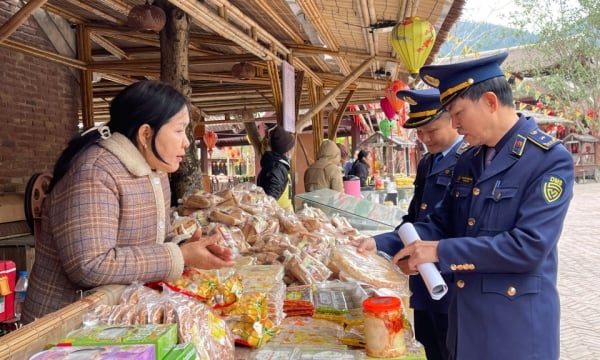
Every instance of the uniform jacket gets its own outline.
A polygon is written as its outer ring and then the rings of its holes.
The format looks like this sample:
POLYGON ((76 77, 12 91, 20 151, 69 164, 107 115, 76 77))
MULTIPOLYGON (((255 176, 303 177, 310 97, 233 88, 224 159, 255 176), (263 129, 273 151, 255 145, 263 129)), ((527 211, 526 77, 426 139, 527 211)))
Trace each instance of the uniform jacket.
POLYGON ((266 194, 278 200, 284 192, 289 183, 289 174, 290 166, 287 159, 282 155, 272 151, 267 151, 262 157, 260 161, 261 169, 257 177, 257 185, 263 188, 266 194))
POLYGON ((304 174, 304 182, 305 190, 309 192, 325 188, 334 190, 339 192, 343 192, 343 188, 342 171, 340 165, 341 158, 339 150, 336 144, 332 141, 327 141, 321 146, 317 155, 317 160, 307 168, 304 174))
POLYGON ((369 175, 370 169, 370 165, 364 161, 360 160, 355 160, 348 174, 348 175, 352 175, 356 176, 360 178, 360 186, 363 187, 367 186, 366 180, 369 175))
MULTIPOLYGON (((414 185, 414 194, 409 206, 408 212, 403 218, 403 222, 411 222, 424 221, 428 214, 432 212, 436 204, 441 201, 452 178, 453 169, 457 159, 465 148, 465 143, 460 141, 453 145, 446 155, 432 168, 433 154, 429 153, 422 158, 418 165, 414 185)), ((447 313, 453 289, 449 287, 448 293, 438 301, 432 299, 421 276, 414 275, 409 277, 409 286, 411 291, 410 304, 411 308, 417 310, 430 311, 438 313, 447 313)), ((392 256, 402 249, 403 245, 396 231, 374 236, 378 249, 387 253, 392 256)), ((444 275, 444 279, 447 284, 451 281, 450 275, 444 275)))
POLYGON ((135 281, 175 280, 182 274, 184 264, 181 251, 176 244, 164 242, 172 237, 169 218, 170 192, 167 174, 152 171, 143 157, 134 145, 121 134, 115 133, 110 138, 92 146, 76 158, 71 168, 50 193, 44 203, 40 236, 35 242, 36 256, 29 282, 23 317, 24 322, 29 322, 48 313, 59 309, 79 299, 81 291, 108 284, 129 284, 135 281))
POLYGON ((465 360, 493 359, 530 360, 553 360, 559 358, 559 328, 560 306, 556 287, 557 267, 557 244, 572 195, 574 176, 573 159, 562 144, 539 130, 534 119, 521 116, 515 125, 496 146, 496 156, 489 167, 484 170, 484 147, 475 147, 465 152, 455 165, 453 178, 443 202, 430 216, 431 222, 416 223, 415 227, 423 240, 441 239, 438 246, 439 266, 443 273, 453 275, 454 294, 449 309, 449 330, 447 338, 452 359, 465 360))

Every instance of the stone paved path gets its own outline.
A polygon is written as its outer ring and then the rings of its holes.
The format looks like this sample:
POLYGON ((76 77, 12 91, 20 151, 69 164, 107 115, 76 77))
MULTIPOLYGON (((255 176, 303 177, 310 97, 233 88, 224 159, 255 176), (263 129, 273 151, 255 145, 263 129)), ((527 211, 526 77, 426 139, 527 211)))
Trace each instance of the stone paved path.
POLYGON ((561 360, 600 360, 600 183, 588 182, 583 184, 576 184, 574 190, 575 194, 565 221, 562 237, 559 243, 559 265, 558 284, 561 300, 561 360))

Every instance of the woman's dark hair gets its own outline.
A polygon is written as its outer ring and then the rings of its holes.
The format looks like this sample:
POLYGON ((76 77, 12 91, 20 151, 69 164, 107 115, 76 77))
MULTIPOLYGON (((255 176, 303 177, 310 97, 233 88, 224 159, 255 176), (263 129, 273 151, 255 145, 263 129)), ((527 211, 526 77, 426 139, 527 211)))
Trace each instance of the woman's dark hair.
MULTIPOLYGON (((157 152, 155 142, 156 136, 161 127, 165 124, 187 104, 186 98, 172 86, 164 82, 147 80, 138 82, 128 86, 123 90, 111 101, 110 110, 110 121, 106 124, 112 133, 121 133, 137 146, 137 137, 138 129, 146 123, 153 129, 153 137, 151 143, 152 152, 159 160, 164 161, 157 152)), ((49 185, 48 192, 58 183, 67 172, 78 155, 101 139, 100 132, 94 130, 75 136, 69 143, 55 164, 53 178, 49 185)))
POLYGON ((511 107, 514 106, 512 91, 509 83, 505 77, 499 76, 473 85, 466 90, 460 97, 475 101, 479 100, 483 94, 489 91, 494 92, 502 105, 511 107))
POLYGON ((357 161, 359 161, 363 159, 369 155, 371 153, 367 150, 360 150, 357 157, 357 161))

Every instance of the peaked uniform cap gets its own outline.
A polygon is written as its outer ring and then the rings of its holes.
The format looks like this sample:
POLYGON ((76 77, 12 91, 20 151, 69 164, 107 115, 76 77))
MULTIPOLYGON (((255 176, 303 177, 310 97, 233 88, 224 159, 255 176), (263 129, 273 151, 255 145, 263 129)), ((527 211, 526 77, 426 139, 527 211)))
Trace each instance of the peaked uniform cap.
POLYGON ((440 94, 437 88, 428 88, 430 89, 408 90, 397 91, 396 96, 410 106, 410 111, 408 114, 409 119, 403 124, 403 128, 416 128, 425 125, 438 118, 438 110, 440 107, 440 94))
POLYGON ((436 65, 423 66, 420 70, 420 76, 423 81, 430 86, 438 88, 440 93, 440 108, 445 108, 448 104, 472 85, 497 77, 504 76, 504 71, 499 67, 508 55, 507 51, 490 56, 452 64, 436 65))

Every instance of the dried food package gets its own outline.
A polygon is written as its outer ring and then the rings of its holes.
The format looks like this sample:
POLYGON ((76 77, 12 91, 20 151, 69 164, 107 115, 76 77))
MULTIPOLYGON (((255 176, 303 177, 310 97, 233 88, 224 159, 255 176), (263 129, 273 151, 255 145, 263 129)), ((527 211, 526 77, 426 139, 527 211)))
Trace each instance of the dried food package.
POLYGON ((370 285, 376 288, 384 288, 393 290, 400 296, 409 296, 408 281, 408 276, 402 273, 396 266, 377 254, 372 252, 358 253, 356 247, 351 245, 337 245, 332 251, 330 258, 330 264, 340 271, 339 278, 347 280, 353 279, 370 285))

